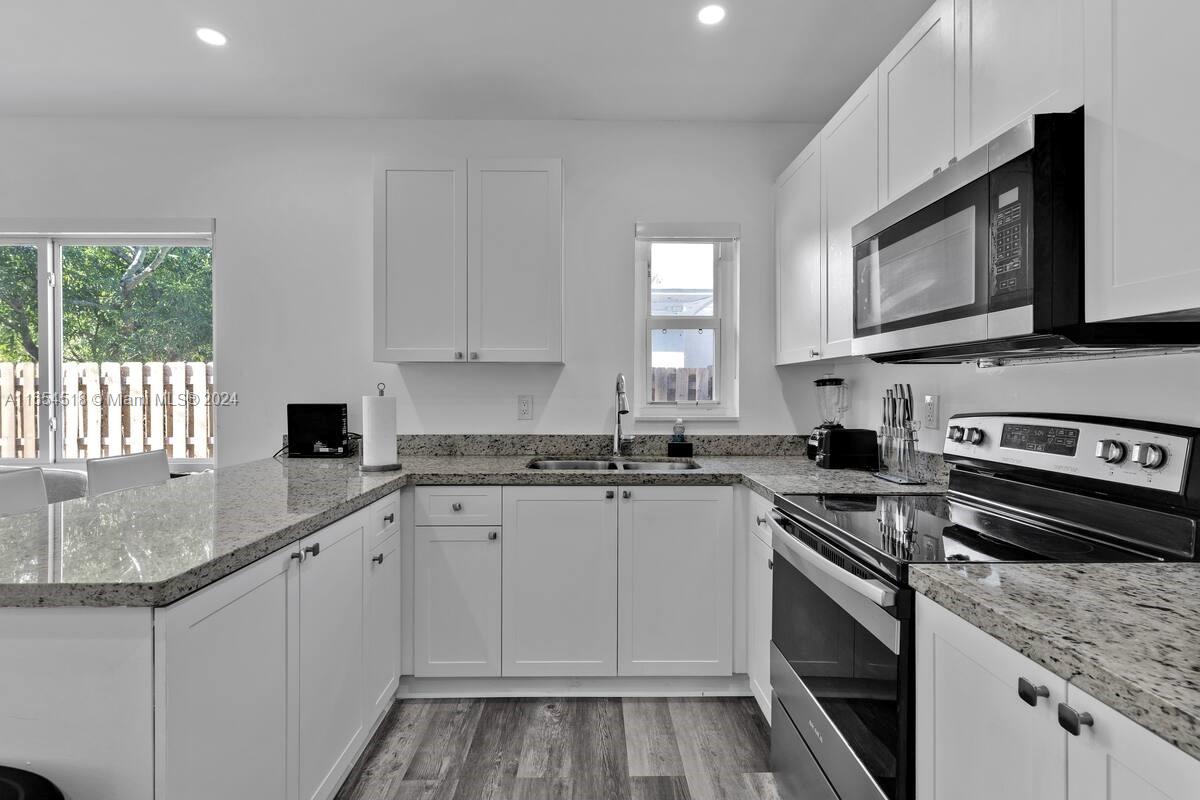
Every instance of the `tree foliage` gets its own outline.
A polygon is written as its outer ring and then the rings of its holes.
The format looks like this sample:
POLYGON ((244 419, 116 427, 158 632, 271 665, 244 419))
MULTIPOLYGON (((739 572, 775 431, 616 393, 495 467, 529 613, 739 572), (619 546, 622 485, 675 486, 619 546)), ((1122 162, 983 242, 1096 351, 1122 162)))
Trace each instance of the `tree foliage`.
MULTIPOLYGON (((62 354, 65 361, 207 361, 212 359, 212 281, 210 248, 115 245, 67 245, 62 248, 62 354)), ((0 246, 0 360, 18 361, 37 359, 37 280, 36 249, 17 246, 0 246)))

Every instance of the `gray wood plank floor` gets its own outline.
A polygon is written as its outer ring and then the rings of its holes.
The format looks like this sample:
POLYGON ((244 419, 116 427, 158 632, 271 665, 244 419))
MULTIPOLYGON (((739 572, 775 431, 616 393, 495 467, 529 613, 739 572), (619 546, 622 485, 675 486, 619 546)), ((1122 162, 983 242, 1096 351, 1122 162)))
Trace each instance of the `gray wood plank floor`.
POLYGON ((590 698, 568 699, 541 698, 407 701, 396 703, 336 800, 730 800, 779 800, 768 767, 769 730, 754 701, 748 698, 590 698))

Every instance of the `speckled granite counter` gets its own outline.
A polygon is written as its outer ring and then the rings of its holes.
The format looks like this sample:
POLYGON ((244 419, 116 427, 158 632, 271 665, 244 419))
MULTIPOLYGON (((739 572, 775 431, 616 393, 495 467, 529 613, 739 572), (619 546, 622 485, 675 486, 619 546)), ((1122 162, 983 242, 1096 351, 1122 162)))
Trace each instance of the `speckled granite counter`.
POLYGON ((1195 757, 1200 758, 1200 564, 1027 565, 914 566, 909 573, 912 584, 921 593, 1195 757))
POLYGON ((529 469, 530 455, 468 456, 403 455, 403 472, 360 474, 355 460, 263 460, 173 480, 166 484, 59 503, 43 512, 0 518, 0 606, 161 606, 172 602, 407 485, 535 484, 546 485, 730 485, 743 482, 765 497, 780 493, 940 493, 946 488, 940 476, 926 486, 900 487, 859 472, 820 470, 802 456, 696 458, 702 469, 675 472, 547 471, 529 469))

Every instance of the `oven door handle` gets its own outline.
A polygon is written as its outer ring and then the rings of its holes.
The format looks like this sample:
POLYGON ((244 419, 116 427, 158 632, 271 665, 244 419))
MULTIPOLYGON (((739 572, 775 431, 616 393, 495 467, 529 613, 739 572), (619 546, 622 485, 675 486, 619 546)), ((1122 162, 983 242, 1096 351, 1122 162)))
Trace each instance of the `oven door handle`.
POLYGON ((895 607, 896 591, 879 581, 860 578, 839 567, 825 558, 784 529, 781 524, 782 514, 773 510, 767 513, 767 521, 773 532, 772 541, 775 549, 785 548, 784 556, 791 555, 833 580, 868 600, 880 608, 889 609, 895 607))

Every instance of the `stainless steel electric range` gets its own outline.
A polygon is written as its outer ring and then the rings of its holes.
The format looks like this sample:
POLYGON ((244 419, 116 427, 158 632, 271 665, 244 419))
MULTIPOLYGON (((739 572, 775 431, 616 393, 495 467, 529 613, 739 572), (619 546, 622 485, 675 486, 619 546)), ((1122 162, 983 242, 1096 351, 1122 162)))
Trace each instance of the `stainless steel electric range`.
POLYGON ((950 419, 944 453, 950 466, 949 489, 944 495, 777 495, 771 518, 774 552, 771 674, 773 691, 772 766, 783 797, 810 800, 910 800, 913 796, 913 593, 907 582, 909 565, 1005 562, 1083 563, 1197 559, 1197 524, 1200 519, 1200 429, 1128 420, 1053 414, 970 414, 950 419))

